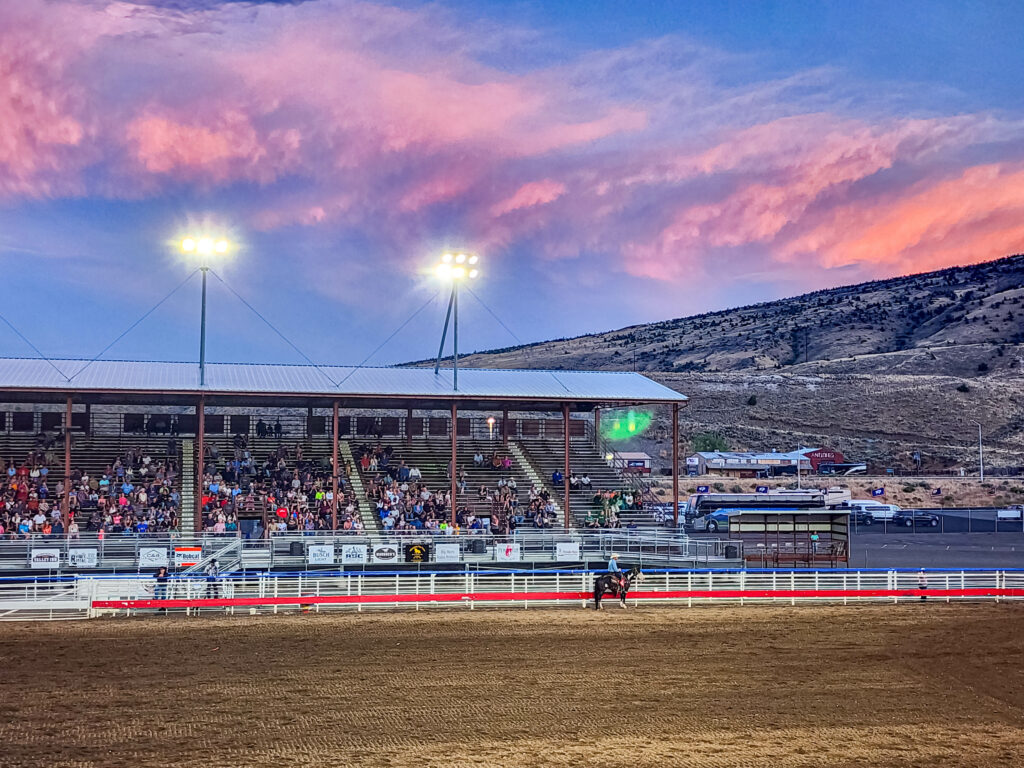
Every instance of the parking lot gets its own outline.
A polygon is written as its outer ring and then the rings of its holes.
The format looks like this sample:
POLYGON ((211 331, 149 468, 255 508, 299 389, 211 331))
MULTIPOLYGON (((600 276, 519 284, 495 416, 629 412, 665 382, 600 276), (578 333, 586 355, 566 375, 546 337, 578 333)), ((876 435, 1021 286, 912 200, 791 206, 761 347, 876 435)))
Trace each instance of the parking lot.
POLYGON ((996 508, 982 509, 931 509, 923 510, 938 517, 938 525, 895 525, 890 521, 876 519, 872 525, 858 524, 851 515, 851 527, 855 532, 863 534, 908 534, 933 535, 939 533, 1024 533, 1024 520, 997 520, 996 508))

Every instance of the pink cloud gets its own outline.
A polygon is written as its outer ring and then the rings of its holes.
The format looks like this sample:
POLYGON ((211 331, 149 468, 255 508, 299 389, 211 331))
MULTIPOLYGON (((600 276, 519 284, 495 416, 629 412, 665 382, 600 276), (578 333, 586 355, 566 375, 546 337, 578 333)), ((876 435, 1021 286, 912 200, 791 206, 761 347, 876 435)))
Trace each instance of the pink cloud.
POLYGON ((818 72, 731 87, 716 84, 715 67, 729 67, 727 56, 687 47, 691 62, 682 74, 672 63, 673 40, 589 54, 562 66, 501 68, 485 61, 515 30, 476 27, 435 5, 416 9, 345 0, 292 4, 214 4, 191 12, 129 2, 21 0, 0 5, 0 198, 8 205, 45 197, 154 198, 173 190, 203 209, 221 198, 213 192, 231 188, 228 215, 261 232, 294 226, 376 242, 395 261, 449 236, 499 255, 526 249, 540 259, 597 259, 610 272, 677 283, 723 257, 805 265, 809 280, 850 263, 881 272, 910 268, 920 260, 976 260, 1019 247, 1019 161, 1024 153, 1024 128, 1012 119, 972 114, 914 119, 858 115, 852 107, 799 95, 809 83, 824 91, 818 72), (1008 160, 978 168, 972 153, 999 142, 1008 160))
POLYGON ((540 181, 530 182, 518 188, 512 196, 491 206, 490 211, 492 216, 499 217, 508 213, 522 209, 546 204, 554 201, 566 193, 566 186, 562 183, 549 178, 540 181))

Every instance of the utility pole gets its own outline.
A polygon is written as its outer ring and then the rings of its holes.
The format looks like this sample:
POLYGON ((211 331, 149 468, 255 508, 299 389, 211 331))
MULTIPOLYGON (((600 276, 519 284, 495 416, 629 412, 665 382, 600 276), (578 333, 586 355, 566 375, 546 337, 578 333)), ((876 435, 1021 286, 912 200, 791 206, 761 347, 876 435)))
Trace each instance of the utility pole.
POLYGON ((984 484, 984 462, 983 453, 982 430, 982 426, 980 422, 975 421, 972 422, 978 426, 978 441, 979 463, 979 470, 980 482, 984 484))

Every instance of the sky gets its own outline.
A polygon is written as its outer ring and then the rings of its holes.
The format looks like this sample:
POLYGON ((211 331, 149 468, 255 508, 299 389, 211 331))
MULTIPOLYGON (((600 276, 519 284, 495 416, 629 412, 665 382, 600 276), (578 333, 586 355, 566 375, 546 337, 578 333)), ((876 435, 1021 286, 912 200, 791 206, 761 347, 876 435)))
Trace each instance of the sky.
POLYGON ((440 254, 449 249, 479 253, 481 275, 459 296, 461 352, 586 333, 781 298, 817 289, 988 260, 1024 250, 1024 17, 1020 2, 718 2, 518 0, 235 2, 214 0, 0 0, 0 265, 6 278, 0 313, 21 335, 0 322, 0 355, 92 358, 198 360, 200 277, 177 245, 188 234, 228 238, 233 245, 208 274, 208 360, 388 364, 436 355, 449 290, 431 272, 440 254))

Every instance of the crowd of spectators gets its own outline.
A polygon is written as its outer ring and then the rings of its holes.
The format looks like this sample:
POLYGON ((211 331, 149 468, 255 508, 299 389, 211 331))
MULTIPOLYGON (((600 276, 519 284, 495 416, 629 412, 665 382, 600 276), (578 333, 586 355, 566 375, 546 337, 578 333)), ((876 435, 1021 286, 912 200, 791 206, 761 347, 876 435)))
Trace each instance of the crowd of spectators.
MULTIPOLYGON (((258 537, 276 532, 316 532, 332 530, 333 489, 331 461, 306 458, 300 441, 290 447, 280 440, 260 461, 255 457, 247 435, 235 434, 229 455, 222 456, 215 443, 207 443, 204 449, 202 500, 203 530, 215 533, 233 533, 238 530, 240 519, 267 519, 266 528, 258 521, 252 535, 258 537)), ((362 530, 362 522, 357 510, 357 501, 348 479, 352 468, 345 464, 339 477, 337 530, 358 532, 362 530)), ((261 420, 256 424, 256 437, 280 437, 280 421, 271 426, 261 420)))
POLYGON ((178 471, 175 459, 155 459, 140 448, 131 448, 100 472, 92 475, 80 468, 73 468, 68 479, 50 483, 50 465, 54 458, 42 440, 20 464, 8 458, 0 491, 0 536, 16 538, 33 534, 76 537, 83 531, 101 534, 166 532, 177 530, 180 496, 175 488, 178 471), (66 489, 69 490, 69 518, 66 531, 61 508, 66 489))

